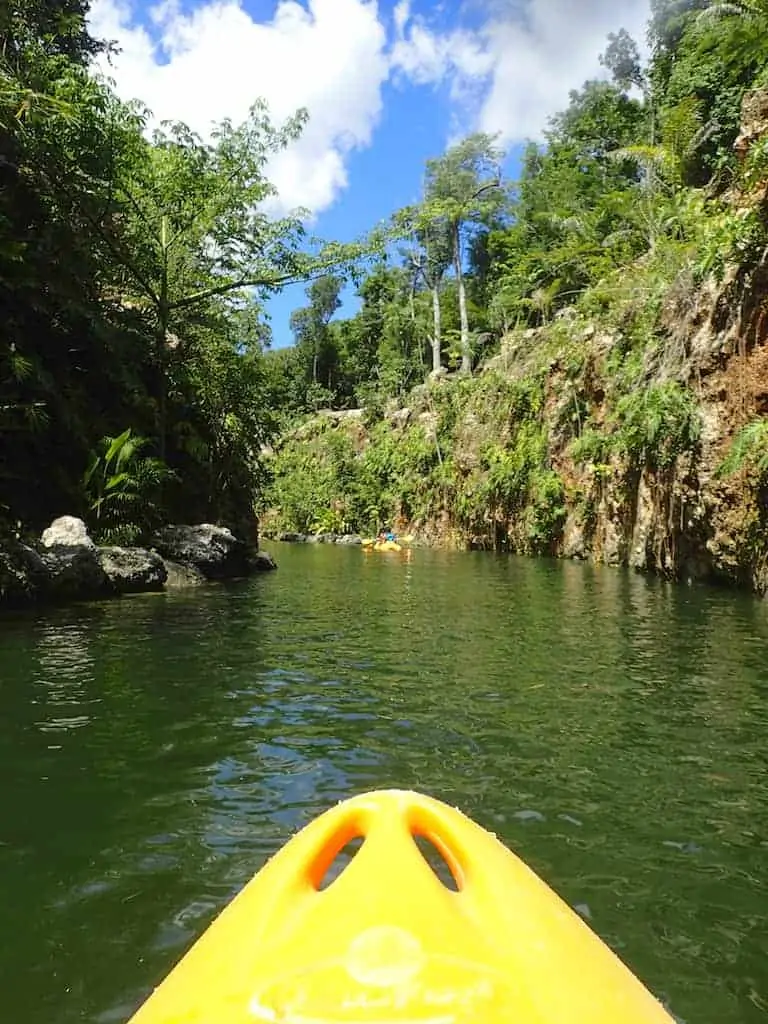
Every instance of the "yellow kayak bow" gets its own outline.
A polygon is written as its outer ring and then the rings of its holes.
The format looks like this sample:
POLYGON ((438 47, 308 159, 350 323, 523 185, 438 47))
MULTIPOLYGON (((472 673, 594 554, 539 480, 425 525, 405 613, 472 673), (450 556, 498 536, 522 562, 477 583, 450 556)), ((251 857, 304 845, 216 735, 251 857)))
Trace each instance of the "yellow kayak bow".
POLYGON ((408 791, 384 790, 353 797, 321 815, 291 839, 239 893, 137 1012, 129 1024, 446 1024, 672 1024, 673 1018, 594 932, 530 868, 490 834, 460 812, 434 799, 408 791), (443 857, 456 884, 451 889, 438 878, 414 839, 423 835, 443 857), (323 881, 338 853, 355 837, 363 843, 339 876, 323 888, 323 881))

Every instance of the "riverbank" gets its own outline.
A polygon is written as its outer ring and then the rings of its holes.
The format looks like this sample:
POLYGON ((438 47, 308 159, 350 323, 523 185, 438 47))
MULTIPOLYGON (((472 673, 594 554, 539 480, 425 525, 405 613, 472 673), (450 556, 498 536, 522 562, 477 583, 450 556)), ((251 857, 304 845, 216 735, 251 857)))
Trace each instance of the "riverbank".
POLYGON ((11 538, 0 543, 0 608, 39 603, 53 603, 110 598, 131 594, 156 592, 171 588, 198 586, 208 581, 241 578, 256 572, 271 571, 278 567, 270 555, 252 548, 226 528, 212 524, 166 526, 153 537, 148 547, 97 546, 91 538, 83 521, 70 515, 55 520, 34 544, 11 538))
POLYGON ((262 535, 269 539, 284 543, 305 543, 336 544, 350 546, 361 546, 364 538, 357 534, 336 533, 332 532, 310 533, 304 533, 293 531, 288 531, 268 528, 266 531, 262 531, 262 535))

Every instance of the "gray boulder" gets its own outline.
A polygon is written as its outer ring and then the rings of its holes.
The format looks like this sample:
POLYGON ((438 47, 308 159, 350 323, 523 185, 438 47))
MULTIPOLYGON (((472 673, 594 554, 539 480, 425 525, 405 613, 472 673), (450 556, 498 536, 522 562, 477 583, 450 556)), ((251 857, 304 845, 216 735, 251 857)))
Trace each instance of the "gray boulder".
POLYGON ((48 578, 48 571, 39 553, 24 543, 11 539, 0 543, 0 603, 15 604, 22 604, 36 599, 45 588, 48 578))
POLYGON ((47 572, 47 579, 45 585, 45 596, 55 600, 86 600, 112 596, 115 592, 115 588, 103 568, 100 562, 98 549, 84 545, 65 545, 46 546, 40 556, 47 572))
POLYGON ((256 572, 273 571, 277 569, 277 564, 269 553, 263 551, 259 551, 250 555, 249 560, 249 564, 252 570, 256 572))
POLYGON ((164 559, 193 566, 208 579, 224 579, 248 574, 249 568, 248 546, 233 535, 229 529, 211 524, 193 525, 170 525, 159 531, 153 539, 153 546, 164 559))
POLYGON ((169 573, 162 559, 156 552, 141 548, 128 548, 116 546, 98 548, 98 559, 103 570, 117 592, 126 594, 156 591, 162 590, 169 573))
POLYGON ((53 521, 41 537, 41 559, 47 574, 44 586, 44 597, 55 600, 85 600, 111 596, 116 592, 100 562, 98 549, 88 534, 85 524, 81 519, 71 516, 62 516, 53 521))

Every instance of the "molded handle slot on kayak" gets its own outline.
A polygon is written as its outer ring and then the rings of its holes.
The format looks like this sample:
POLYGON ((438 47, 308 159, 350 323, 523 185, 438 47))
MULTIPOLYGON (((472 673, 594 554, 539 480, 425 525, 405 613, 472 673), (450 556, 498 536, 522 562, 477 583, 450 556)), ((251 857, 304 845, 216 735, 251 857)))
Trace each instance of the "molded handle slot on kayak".
POLYGON ((318 891, 326 889, 336 880, 358 851, 365 840, 369 823, 364 815, 354 814, 339 821, 335 830, 324 838, 322 844, 307 867, 307 875, 312 886, 318 891))
POLYGON ((327 889, 341 874, 349 864, 361 847, 364 841, 364 836, 357 836, 347 841, 334 855, 333 858, 326 868, 319 882, 314 884, 319 892, 327 889))
POLYGON ((417 831, 413 836, 415 842, 421 854, 440 882, 448 889, 455 892, 461 891, 463 885, 463 873, 455 858, 451 856, 450 851, 436 836, 417 831))

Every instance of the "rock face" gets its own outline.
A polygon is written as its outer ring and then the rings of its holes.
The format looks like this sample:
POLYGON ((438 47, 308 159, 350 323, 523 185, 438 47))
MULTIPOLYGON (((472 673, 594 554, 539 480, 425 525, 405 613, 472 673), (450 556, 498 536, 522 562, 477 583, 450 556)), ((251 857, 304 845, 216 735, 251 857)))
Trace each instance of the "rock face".
POLYGON ((733 148, 739 159, 743 161, 753 144, 768 135, 768 89, 756 89, 745 94, 742 101, 740 131, 733 148))
POLYGON ((101 567, 116 590, 120 593, 136 593, 162 590, 168 576, 168 571, 160 555, 153 551, 140 548, 127 548, 114 546, 98 548, 98 556, 101 567))
POLYGON ((235 537, 229 529, 211 524, 167 526, 153 538, 153 545, 163 558, 193 566, 207 579, 221 579, 248 575, 248 549, 244 542, 235 537))

